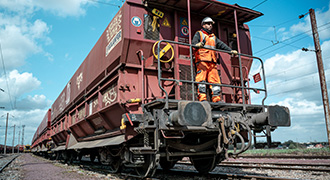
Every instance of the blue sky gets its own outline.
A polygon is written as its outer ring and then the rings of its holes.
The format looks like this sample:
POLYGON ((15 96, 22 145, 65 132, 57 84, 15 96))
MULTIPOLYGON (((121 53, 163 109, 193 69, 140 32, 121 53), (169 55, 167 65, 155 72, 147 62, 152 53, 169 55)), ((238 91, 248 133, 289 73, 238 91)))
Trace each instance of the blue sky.
MULTIPOLYGON (((34 133, 48 109, 92 48, 119 8, 108 4, 99 3, 89 0, 50 0, 46 1, 40 0, 1 0, 0 5, 0 40, 10 91, 8 91, 3 66, 0 58, 0 88, 4 89, 6 93, 0 92, 0 107, 3 106, 7 109, 0 109, 0 144, 4 143, 5 114, 8 112, 15 117, 10 116, 9 126, 17 125, 18 126, 25 125, 25 143, 30 143, 34 133), (12 104, 9 100, 8 92, 10 92, 12 104)), ((245 7, 251 8, 263 2, 254 9, 261 12, 265 15, 248 23, 252 37, 252 47, 255 56, 259 56, 265 61, 268 92, 267 104, 278 104, 288 106, 291 111, 291 117, 292 123, 291 127, 278 128, 273 134, 273 141, 282 141, 291 140, 303 142, 312 141, 327 141, 326 131, 315 53, 301 51, 302 46, 314 50, 313 40, 310 31, 309 15, 299 20, 298 15, 307 13, 311 7, 315 9, 320 33, 324 66, 329 84, 330 52, 330 21, 329 0, 314 1, 310 0, 292 0, 288 1, 280 0, 239 0, 235 1, 225 0, 229 4, 238 4, 245 7), (276 39, 274 31, 274 25, 276 30, 276 39), (273 45, 276 40, 280 42, 273 45)), ((122 5, 122 0, 98 0, 101 2, 122 5)), ((253 103, 259 103, 261 98, 253 93, 253 103)), ((251 76, 258 71, 259 67, 255 65, 252 70, 251 76)), ((7 142, 12 143, 12 127, 7 142)), ((16 145, 18 135, 16 128, 16 145)))

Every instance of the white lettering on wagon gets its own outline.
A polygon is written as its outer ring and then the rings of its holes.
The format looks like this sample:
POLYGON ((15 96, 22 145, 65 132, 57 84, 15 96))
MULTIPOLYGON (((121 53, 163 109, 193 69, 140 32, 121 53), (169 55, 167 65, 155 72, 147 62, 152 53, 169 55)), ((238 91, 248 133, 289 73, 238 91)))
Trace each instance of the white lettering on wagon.
POLYGON ((121 33, 121 29, 113 38, 106 47, 106 56, 108 56, 108 55, 111 51, 121 40, 122 35, 121 33))
POLYGON ((66 95, 66 101, 65 99, 66 106, 70 101, 71 87, 71 82, 69 82, 66 87, 66 93, 67 97, 66 95))
POLYGON ((60 101, 58 108, 59 108, 59 112, 62 112, 63 111, 65 107, 64 102, 65 104, 65 92, 63 92, 60 96, 59 103, 60 101))
POLYGON ((120 42, 121 38, 121 29, 122 15, 120 10, 118 13, 113 19, 109 25, 106 31, 106 33, 108 44, 106 47, 106 56, 108 56, 108 55, 113 48, 120 42))
POLYGON ((115 86, 111 86, 113 87, 108 88, 103 95, 103 104, 104 102, 106 107, 107 106, 109 105, 116 100, 117 96, 117 92, 115 90, 115 86))
POLYGON ((119 31, 121 30, 121 20, 122 16, 121 11, 117 13, 119 14, 115 16, 109 25, 106 32, 108 43, 112 40, 113 36, 119 31))
POLYGON ((79 91, 80 89, 80 84, 83 80, 83 74, 82 71, 76 79, 76 83, 78 88, 79 91))

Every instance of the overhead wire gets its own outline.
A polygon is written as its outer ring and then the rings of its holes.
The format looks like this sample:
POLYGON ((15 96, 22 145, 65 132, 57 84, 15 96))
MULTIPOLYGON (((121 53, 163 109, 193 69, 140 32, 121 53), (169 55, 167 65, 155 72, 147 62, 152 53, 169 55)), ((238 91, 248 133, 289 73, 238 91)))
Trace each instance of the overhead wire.
MULTIPOLYGON (((280 43, 288 45, 295 43, 299 41, 308 37, 310 37, 310 35, 306 36, 305 36, 288 44, 284 43, 283 42, 285 41, 280 42, 280 43)), ((268 52, 264 54, 260 55, 261 58, 263 56, 269 54, 282 48, 286 46, 282 46, 282 47, 276 49, 268 52)), ((329 29, 330 27, 324 29, 317 31, 319 32, 329 29)), ((299 49, 302 49, 298 47, 296 47, 299 49)))
MULTIPOLYGON (((311 31, 309 30, 291 37, 277 43, 277 44, 280 43, 286 45, 281 47, 266 53, 267 54, 260 55, 262 56, 270 53, 282 48, 286 46, 291 46, 295 48, 299 49, 301 48, 293 45, 292 44, 305 38, 310 36, 311 35, 311 31), (305 36, 301 38, 290 43, 285 43, 285 42, 303 35, 303 34, 307 34, 309 36, 305 36)), ((275 96, 281 94, 283 94, 299 90, 300 89, 306 89, 306 87, 314 88, 314 86, 306 85, 308 86, 306 86, 299 88, 292 89, 287 91, 282 91, 274 94, 270 94, 267 96, 275 96)), ((302 78, 305 78, 313 74, 317 73, 318 72, 314 72, 301 76, 297 77, 286 80, 284 81, 286 82, 291 81, 302 78)), ((330 24, 330 22, 325 23, 325 24, 318 26, 319 30, 319 32, 329 29, 330 27, 326 27, 322 29, 321 28, 330 24)), ((261 52, 267 49, 276 45, 276 44, 272 43, 274 44, 256 52, 257 53, 261 52)), ((271 40, 259 37, 255 37, 254 35, 254 38, 260 39, 262 40, 269 41, 273 42, 271 40)), ((287 23, 292 21, 294 20, 289 20, 287 21, 279 24, 276 26, 279 26, 287 23)), ((280 83, 273 84, 270 86, 269 87, 275 86, 277 84, 285 84, 282 82, 278 82, 280 83)), ((282 72, 288 71, 289 70, 294 68, 290 68, 283 71, 282 72)), ((330 57, 326 57, 323 59, 329 59, 330 57)), ((263 27, 271 27, 269 26, 260 26, 263 27)), ((316 63, 314 62, 310 62, 312 63, 307 63, 309 64, 316 63)), ((304 65, 299 66, 302 67, 306 65, 304 65)), ((300 67, 295 67, 295 69, 298 68, 300 67)), ((328 69, 325 70, 329 70, 329 67, 328 69)), ((276 74, 271 75, 272 76, 276 74)), ((330 82, 330 81, 326 81, 329 82, 330 82)))
MULTIPOLYGON (((305 34, 311 31, 309 30, 310 31, 306 31, 302 33, 296 35, 286 39, 282 41, 279 41, 279 43, 282 43, 295 38, 305 34)), ((268 46, 267 47, 260 50, 254 53, 256 54, 270 48, 271 47, 275 46, 277 44, 272 44, 274 45, 268 46)))
MULTIPOLYGON (((285 91, 277 92, 279 93, 268 94, 267 96, 269 97, 278 95, 287 93, 292 92, 303 89, 315 89, 315 86, 307 85, 299 88, 297 88, 285 91)), ((320 83, 314 84, 316 83, 312 84, 315 85, 316 85, 320 83)), ((330 80, 328 81, 326 82, 329 83, 330 81, 330 80)))
MULTIPOLYGON (((258 56, 261 57, 265 55, 269 54, 273 52, 283 48, 289 45, 282 42, 279 43, 285 44, 285 45, 273 50, 269 51, 268 52, 258 56)), ((308 37, 310 36, 305 36, 301 38, 290 43, 291 44, 299 41, 308 37)), ((299 47, 298 49, 300 49, 299 47)))
POLYGON ((7 89, 8 90, 7 94, 8 94, 11 107, 11 109, 14 109, 11 97, 10 90, 9 86, 7 73, 6 71, 4 59, 3 54, 1 43, 1 40, 0 43, 0 50, 2 62, 3 69, 6 83, 7 89))
POLYGON ((303 64, 299 66, 297 66, 291 67, 282 71, 268 75, 267 73, 267 78, 272 77, 276 75, 278 75, 282 73, 284 73, 290 70, 297 69, 304 67, 308 66, 307 65, 313 64, 316 62, 314 61, 310 62, 306 64, 303 64))
MULTIPOLYGON (((263 51, 275 46, 276 45, 280 43, 288 45, 291 45, 293 43, 310 36, 311 34, 310 30, 304 32, 291 37, 272 45, 266 47, 254 53, 257 54, 263 51), (306 34, 309 36, 305 36, 302 38, 288 44, 284 43, 285 42, 298 37, 302 35, 303 35, 306 34)), ((270 51, 262 55, 259 55, 260 57, 270 53, 276 50, 283 48, 284 47, 281 47, 272 51, 270 51)), ((319 28, 321 28, 330 24, 330 22, 328 22, 318 27, 319 28)), ((330 27, 323 29, 319 30, 319 32, 320 32, 329 28, 330 27)), ((255 38, 259 39, 266 40, 266 39, 258 37, 255 38)), ((299 47, 298 49, 300 49, 299 47)))
POLYGON ((120 8, 120 6, 115 4, 105 2, 96 0, 88 0, 90 1, 98 3, 112 6, 116 6, 116 7, 120 8))
POLYGON ((269 27, 267 28, 271 27, 273 28, 274 27, 281 27, 281 26, 290 22, 296 21, 299 20, 299 17, 297 20, 296 16, 295 18, 293 18, 289 20, 287 20, 283 22, 279 23, 275 25, 260 25, 252 24, 248 26, 253 27, 269 27))
MULTIPOLYGON (((301 75, 298 76, 300 77, 289 78, 291 79, 285 79, 285 80, 274 83, 269 86, 266 87, 272 87, 278 84, 284 84, 284 82, 292 81, 295 80, 305 78, 309 78, 307 77, 313 75, 317 73, 317 70, 316 72, 312 72, 307 74, 301 75)), ((330 69, 326 69, 324 70, 328 70, 330 69)))
MULTIPOLYGON (((304 32, 291 37, 286 39, 282 41, 277 41, 277 38, 276 31, 275 27, 278 27, 293 21, 295 21, 299 19, 301 19, 306 16, 309 12, 308 12, 304 14, 299 16, 298 18, 294 18, 283 22, 275 25, 274 26, 264 25, 250 25, 248 26, 265 27, 273 27, 275 32, 275 39, 276 37, 275 43, 271 40, 270 40, 273 44, 262 49, 255 52, 255 54, 259 54, 258 53, 270 48, 276 45, 277 44, 281 43, 286 44, 282 42, 284 42, 297 37, 303 34, 310 32, 310 30, 304 32)), ((326 23, 318 27, 319 28, 324 26, 330 23, 329 21, 328 23, 326 23)), ((266 40, 266 39, 258 37, 256 38, 259 39, 266 40)), ((290 43, 289 45, 291 45, 290 43)))
POLYGON ((252 9, 253 9, 259 6, 267 1, 268 0, 265 0, 263 1, 251 8, 252 9))

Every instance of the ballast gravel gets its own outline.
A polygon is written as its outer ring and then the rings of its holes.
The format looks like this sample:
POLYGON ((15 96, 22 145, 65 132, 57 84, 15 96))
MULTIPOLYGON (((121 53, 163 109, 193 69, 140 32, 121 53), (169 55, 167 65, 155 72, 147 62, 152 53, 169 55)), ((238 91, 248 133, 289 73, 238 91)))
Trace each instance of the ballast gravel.
POLYGON ((5 169, 0 175, 0 180, 82 180, 80 179, 88 180, 111 179, 109 180, 125 179, 116 175, 112 175, 108 174, 106 175, 98 173, 83 169, 78 166, 72 166, 54 161, 52 161, 30 154, 22 154, 5 169))
MULTIPOLYGON (((30 154, 22 154, 0 174, 0 180, 58 180, 73 180, 77 179, 92 180, 106 179, 111 180, 119 180, 126 179, 133 180, 136 178, 129 178, 121 175, 115 174, 108 174, 103 171, 91 170, 82 165, 69 165, 55 161, 53 161, 37 156, 30 154)), ((217 167, 211 172, 216 173, 233 173, 262 175, 266 175, 274 177, 286 178, 301 179, 330 179, 330 172, 316 172, 292 170, 274 170, 254 168, 252 169, 248 169, 225 167, 217 167)), ((155 178, 165 180, 169 179, 172 180, 183 180, 181 179, 189 180, 196 179, 203 180, 207 178, 201 176, 193 178, 185 177, 178 177, 174 175, 171 175, 171 172, 165 173, 159 168, 155 174, 155 178)), ((186 170, 195 171, 192 166, 188 166, 177 164, 173 169, 182 170, 186 170)))

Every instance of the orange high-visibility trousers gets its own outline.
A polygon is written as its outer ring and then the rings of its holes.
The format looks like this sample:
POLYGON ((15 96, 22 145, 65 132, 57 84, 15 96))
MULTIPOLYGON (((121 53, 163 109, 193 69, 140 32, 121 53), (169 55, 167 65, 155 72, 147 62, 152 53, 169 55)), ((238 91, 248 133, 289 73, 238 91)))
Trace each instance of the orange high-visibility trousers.
MULTIPOLYGON (((195 81, 198 82, 207 82, 217 84, 221 84, 219 75, 218 73, 216 64, 213 62, 208 62, 202 61, 198 63, 197 64, 197 72, 195 81)), ((221 100, 220 93, 221 93, 221 89, 220 86, 219 86, 213 85, 215 86, 210 86, 210 87, 212 91, 212 102, 217 102, 221 100)), ((206 85, 204 84, 198 84, 198 97, 199 101, 202 101, 207 100, 206 91, 206 85)))

